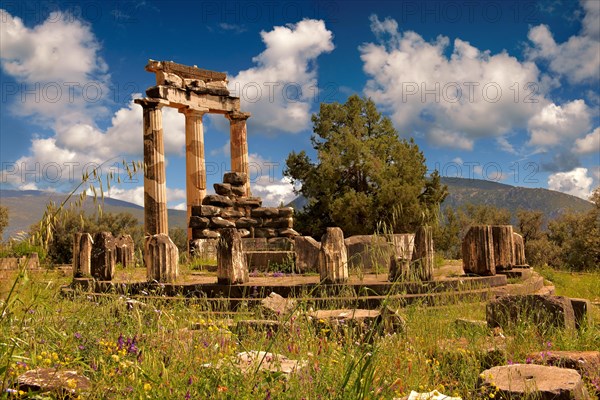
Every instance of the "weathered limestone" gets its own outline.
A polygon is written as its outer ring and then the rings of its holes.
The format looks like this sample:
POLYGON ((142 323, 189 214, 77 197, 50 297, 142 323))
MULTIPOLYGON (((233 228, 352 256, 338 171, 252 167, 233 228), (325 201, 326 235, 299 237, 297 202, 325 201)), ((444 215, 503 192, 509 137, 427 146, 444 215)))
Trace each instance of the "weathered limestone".
POLYGON ((513 229, 512 225, 492 225, 492 236, 494 252, 494 258, 496 270, 503 269, 511 269, 514 264, 514 252, 513 229))
MULTIPOLYGON (((201 205, 203 199, 206 195, 206 174, 204 148, 204 138, 202 117, 209 109, 195 109, 187 107, 178 110, 185 115, 186 166, 186 184, 187 212, 188 222, 192 214, 192 207, 201 205)), ((191 228, 188 228, 188 238, 191 238, 191 228)))
POLYGON ((147 237, 145 243, 144 261, 146 266, 148 281, 155 281, 161 283, 167 283, 174 282, 178 275, 178 268, 179 252, 177 247, 172 241, 167 234, 162 233, 147 237))
POLYGON ((239 172, 245 174, 245 195, 250 196, 249 174, 248 153, 247 135, 246 120, 250 117, 250 113, 236 112, 231 112, 224 115, 230 122, 230 140, 231 162, 231 168, 233 172, 239 172))
POLYGON ((394 251, 390 259, 388 277, 388 281, 405 280, 409 278, 410 270, 410 264, 414 251, 415 234, 394 234, 391 238, 394 251))
POLYGON ((545 325, 573 329, 576 327, 574 311, 570 299, 560 296, 526 295, 507 295, 495 299, 488 302, 486 306, 486 320, 490 328, 501 327, 505 327, 518 324, 530 319, 537 325, 545 325))
POLYGON ((294 248, 296 255, 296 270, 301 273, 312 272, 316 272, 319 264, 320 243, 311 237, 309 236, 296 236, 294 240, 294 248))
POLYGON ((483 371, 480 375, 483 385, 498 389, 497 397, 504 399, 528 399, 533 398, 543 400, 586 400, 590 398, 579 373, 575 370, 550 366, 546 366, 531 364, 512 364, 514 365, 499 366, 483 371))
POLYGON ((116 248, 115 239, 110 232, 99 232, 94 235, 91 254, 91 275, 96 279, 102 281, 109 281, 114 279, 116 258, 116 248))
POLYGON ((147 99, 136 99, 135 102, 143 107, 144 157, 144 183, 145 235, 151 236, 162 233, 168 234, 167 208, 166 191, 166 176, 164 152, 164 145, 162 119, 162 113, 161 109, 167 102, 159 100, 147 99))
MULTIPOLYGON (((240 186, 219 185, 217 191, 218 195, 250 196, 247 135, 246 120, 250 117, 250 113, 240 112, 240 98, 230 96, 225 73, 205 70, 172 62, 149 60, 146 70, 155 74, 157 84, 146 91, 147 98, 134 100, 143 107, 144 122, 145 218, 145 234, 150 236, 161 233, 168 234, 166 203, 166 190, 161 106, 166 106, 176 108, 185 115, 186 127, 186 183, 188 226, 188 243, 195 239, 214 237, 217 232, 209 231, 205 236, 199 233, 208 228, 192 226, 191 216, 201 216, 194 214, 194 208, 204 204, 203 200, 206 196, 206 175, 202 118, 205 113, 222 113, 230 122, 231 170, 245 177, 240 186)), ((231 208, 234 204, 218 204, 231 208)), ((281 228, 290 229, 290 225, 281 228)))
POLYGON ((348 279, 348 264, 347 253, 342 230, 338 227, 328 227, 321 240, 321 247, 319 255, 319 269, 321 282, 329 283, 345 283, 348 279))
POLYGON ((432 228, 429 226, 420 226, 415 233, 414 246, 414 251, 412 257, 414 273, 413 274, 416 278, 422 281, 429 281, 433 279, 434 259, 433 234, 432 228))
POLYGON ((513 264, 516 266, 523 266, 527 264, 525 257, 525 253, 524 240, 520 234, 513 232, 514 256, 514 260, 513 264))
POLYGON ((359 269, 363 271, 373 271, 379 269, 385 270, 389 264, 390 257, 393 252, 392 247, 384 236, 370 235, 356 235, 345 239, 344 243, 346 247, 348 258, 348 269, 359 269))
POLYGON ((234 228, 225 228, 220 230, 221 236, 218 242, 217 249, 217 274, 218 282, 224 284, 234 284, 245 283, 249 281, 249 276, 246 258, 243 251, 242 240, 238 231, 234 228))
POLYGON ((74 238, 73 249, 73 278, 87 277, 91 275, 91 258, 93 241, 91 235, 88 233, 76 233, 74 238))
POLYGON ((39 368, 26 371, 17 378, 18 389, 26 393, 30 391, 51 394, 53 398, 76 398, 90 390, 92 386, 90 379, 81 374, 75 370, 71 370, 51 368, 39 368))
POLYGON ((495 275, 496 271, 496 265, 494 257, 494 249, 492 235, 492 226, 482 225, 471 227, 465 236, 462 242, 462 252, 463 268, 466 273, 471 273, 481 275, 495 275))
POLYGON ((134 242, 131 236, 127 234, 121 235, 116 239, 116 263, 121 264, 124 268, 135 266, 134 257, 135 249, 134 242))

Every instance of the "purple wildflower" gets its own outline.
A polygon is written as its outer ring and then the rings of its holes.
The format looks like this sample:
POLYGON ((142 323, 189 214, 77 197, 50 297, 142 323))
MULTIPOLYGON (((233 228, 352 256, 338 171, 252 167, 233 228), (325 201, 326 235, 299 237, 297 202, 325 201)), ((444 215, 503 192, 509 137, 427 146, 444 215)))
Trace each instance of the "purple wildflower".
POLYGON ((74 336, 76 339, 80 339, 82 338, 82 334, 78 332, 76 332, 75 334, 74 332, 74 336))

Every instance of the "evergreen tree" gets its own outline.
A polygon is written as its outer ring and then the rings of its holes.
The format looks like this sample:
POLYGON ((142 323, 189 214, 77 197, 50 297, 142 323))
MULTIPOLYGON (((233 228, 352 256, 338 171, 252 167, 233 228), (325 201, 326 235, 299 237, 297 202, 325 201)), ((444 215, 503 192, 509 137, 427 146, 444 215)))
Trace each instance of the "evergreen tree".
POLYGON ((397 233, 412 231, 419 225, 435 223, 440 204, 447 195, 447 188, 441 184, 436 170, 428 180, 424 156, 412 139, 400 139, 389 118, 381 116, 372 100, 353 95, 344 103, 321 104, 319 114, 312 116, 314 134, 310 140, 317 153, 318 162, 313 163, 304 151, 291 153, 287 159, 284 174, 302 187, 295 192, 308 198, 308 204, 297 216, 297 227, 302 233, 319 237, 328 226, 339 226, 347 236, 358 234, 373 234, 382 224, 397 233))

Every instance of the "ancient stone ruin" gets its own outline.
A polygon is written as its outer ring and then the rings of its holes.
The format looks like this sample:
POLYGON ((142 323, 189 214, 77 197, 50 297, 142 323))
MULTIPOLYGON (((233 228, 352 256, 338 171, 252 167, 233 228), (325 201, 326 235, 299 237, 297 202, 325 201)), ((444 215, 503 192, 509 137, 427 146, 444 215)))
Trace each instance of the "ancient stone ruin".
POLYGON ((462 252, 463 268, 465 272, 480 275, 495 275, 497 271, 504 270, 509 270, 516 266, 523 267, 529 267, 526 263, 524 249, 524 244, 522 236, 513 232, 513 227, 510 225, 478 225, 471 227, 463 239, 462 246, 462 252))

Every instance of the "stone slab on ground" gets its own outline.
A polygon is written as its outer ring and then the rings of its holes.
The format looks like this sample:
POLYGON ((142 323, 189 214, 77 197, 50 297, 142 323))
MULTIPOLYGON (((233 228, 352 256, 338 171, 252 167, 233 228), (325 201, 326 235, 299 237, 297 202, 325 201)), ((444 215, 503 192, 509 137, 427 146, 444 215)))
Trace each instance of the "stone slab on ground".
POLYGON ((600 351, 553 351, 542 351, 529 354, 528 357, 534 363, 574 369, 578 371, 582 376, 586 376, 592 380, 600 378, 600 351))
POLYGON ((264 371, 272 373, 282 373, 286 377, 301 370, 308 365, 307 361, 290 359, 285 356, 278 354, 262 351, 251 350, 239 353, 231 360, 222 360, 214 366, 211 364, 203 364, 204 367, 212 368, 213 367, 219 369, 225 361, 229 365, 231 362, 244 373, 252 373, 256 370, 264 371))
POLYGON ((82 375, 78 371, 72 370, 60 370, 53 368, 38 368, 26 372, 20 375, 17 379, 19 390, 39 392, 49 392, 62 397, 73 396, 77 396, 82 393, 87 391, 91 388, 91 383, 90 379, 82 375))
POLYGON ((531 364, 512 364, 514 365, 498 366, 484 371, 479 375, 483 385, 498 388, 497 396, 501 398, 520 399, 533 398, 541 400, 590 400, 589 394, 585 388, 580 374, 576 370, 571 369, 531 364))
POLYGON ((561 328, 575 329, 575 315, 569 298, 558 296, 520 295, 507 295, 491 300, 486 306, 486 319, 490 328, 500 327, 504 328, 511 325, 522 323, 528 320, 532 320, 537 325, 545 324, 561 328))
POLYGON ((317 324, 326 324, 333 327, 346 326, 359 327, 359 331, 366 332, 370 329, 377 328, 388 333, 396 333, 403 332, 405 328, 405 321, 397 312, 386 307, 381 310, 359 309, 318 310, 308 313, 309 317, 317 324))

